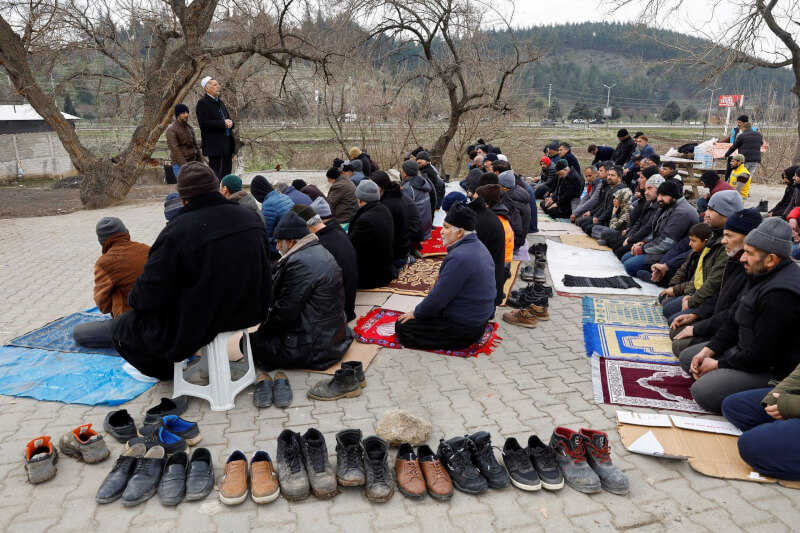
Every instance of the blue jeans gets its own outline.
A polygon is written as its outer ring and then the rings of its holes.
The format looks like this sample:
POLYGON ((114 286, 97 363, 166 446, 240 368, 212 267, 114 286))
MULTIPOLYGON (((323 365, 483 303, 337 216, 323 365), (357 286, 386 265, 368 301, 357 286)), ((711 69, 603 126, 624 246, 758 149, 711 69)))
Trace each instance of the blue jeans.
POLYGON ((644 270, 645 262, 645 256, 646 255, 642 254, 635 256, 630 252, 627 252, 622 258, 622 263, 629 276, 636 277, 639 270, 644 270))
POLYGON ((737 441, 741 458, 760 474, 786 480, 800 480, 800 453, 795 444, 800 441, 800 419, 794 418, 783 420, 776 420, 767 414, 761 404, 761 400, 773 389, 761 388, 737 393, 729 396, 722 402, 722 410, 724 417, 744 432, 737 441))
POLYGON ((681 309, 683 296, 677 296, 675 297, 669 297, 662 302, 663 314, 667 319, 670 324, 678 316, 695 312, 695 310, 690 308, 685 310, 681 309))
POLYGON ((800 259, 800 245, 793 245, 793 249, 791 255, 793 259, 800 259))
POLYGON ((703 213, 706 211, 709 201, 702 196, 697 199, 697 200, 696 204, 698 213, 703 213))
POLYGON ((173 172, 176 179, 177 179, 179 171, 180 171, 181 165, 177 164, 173 164, 172 166, 173 168, 173 172))

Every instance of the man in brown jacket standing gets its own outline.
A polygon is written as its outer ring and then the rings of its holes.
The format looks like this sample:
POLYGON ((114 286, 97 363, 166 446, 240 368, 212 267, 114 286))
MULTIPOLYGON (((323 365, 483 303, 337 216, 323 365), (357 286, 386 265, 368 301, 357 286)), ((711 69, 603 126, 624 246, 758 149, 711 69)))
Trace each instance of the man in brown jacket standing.
POLYGON ((187 106, 181 103, 175 106, 175 119, 166 132, 167 143, 173 165, 173 171, 176 179, 181 166, 190 161, 204 161, 201 148, 197 140, 193 129, 189 122, 189 110, 187 106))

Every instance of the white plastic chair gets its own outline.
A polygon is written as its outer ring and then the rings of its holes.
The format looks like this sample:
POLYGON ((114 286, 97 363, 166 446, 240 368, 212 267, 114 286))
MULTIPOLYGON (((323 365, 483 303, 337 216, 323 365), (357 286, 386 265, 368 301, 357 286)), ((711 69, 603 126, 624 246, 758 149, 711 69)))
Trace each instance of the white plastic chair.
POLYGON ((244 341, 244 357, 241 361, 233 362, 229 360, 227 344, 230 337, 238 333, 238 331, 220 332, 213 341, 201 349, 201 357, 198 363, 184 371, 182 361, 174 364, 174 383, 173 398, 183 395, 199 397, 209 401, 212 411, 224 411, 232 409, 235 405, 235 396, 256 381, 256 374, 249 337, 247 330, 242 330, 244 341), (192 375, 203 369, 208 375, 208 385, 201 385, 187 382, 185 378, 192 375), (231 367, 244 371, 245 375, 234 382, 231 376, 231 367))

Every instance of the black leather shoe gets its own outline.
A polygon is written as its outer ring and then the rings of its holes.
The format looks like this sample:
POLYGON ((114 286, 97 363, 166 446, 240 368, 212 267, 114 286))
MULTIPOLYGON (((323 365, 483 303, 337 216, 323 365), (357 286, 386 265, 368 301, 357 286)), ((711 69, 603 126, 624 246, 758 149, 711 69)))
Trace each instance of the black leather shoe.
POLYGON ((293 395, 288 378, 284 372, 277 372, 274 377, 273 384, 273 402, 276 407, 282 408, 287 407, 292 403, 293 395))
POLYGON ((186 409, 188 405, 188 396, 182 396, 173 399, 165 398, 161 398, 161 403, 146 411, 146 415, 144 420, 143 425, 155 424, 161 421, 164 416, 171 415, 181 415, 186 409))
POLYGON ((105 431, 117 439, 120 443, 126 443, 128 440, 137 436, 137 431, 134 420, 129 413, 124 409, 109 412, 105 418, 103 425, 105 431))
POLYGON ((186 492, 186 478, 188 462, 188 455, 184 452, 178 452, 170 457, 165 464, 163 474, 158 486, 158 495, 162 504, 166 506, 175 506, 183 500, 186 492))
POLYGON ((553 291, 552 287, 544 285, 543 283, 534 283, 534 294, 538 297, 544 296, 545 297, 553 297, 553 291))
POLYGON ((208 449, 200 447, 194 450, 189 461, 188 471, 186 479, 186 492, 185 499, 188 501, 194 501, 203 499, 213 490, 214 484, 214 474, 212 457, 208 449))
POLYGON ((130 479, 134 472, 138 458, 142 457, 146 451, 146 447, 142 444, 129 449, 119 456, 111 470, 98 489, 95 499, 98 503, 110 503, 119 499, 122 495, 130 479))
POLYGON ((533 281, 536 283, 546 283, 546 278, 545 269, 546 263, 537 259, 535 262, 534 270, 534 274, 533 281))
POLYGON ((165 453, 164 448, 160 446, 155 446, 146 452, 145 455, 138 459, 132 476, 129 480, 125 489, 122 495, 122 502, 124 506, 135 506, 147 500, 156 494, 163 469, 165 453))
POLYGON ((359 361, 349 361, 347 362, 343 362, 341 366, 343 368, 353 368, 356 373, 356 377, 359 382, 361 388, 366 388, 366 381, 362 363, 359 361))
POLYGON ((254 405, 259 408, 266 408, 271 406, 273 401, 273 386, 274 384, 272 379, 268 373, 259 373, 254 389, 253 398, 254 405))

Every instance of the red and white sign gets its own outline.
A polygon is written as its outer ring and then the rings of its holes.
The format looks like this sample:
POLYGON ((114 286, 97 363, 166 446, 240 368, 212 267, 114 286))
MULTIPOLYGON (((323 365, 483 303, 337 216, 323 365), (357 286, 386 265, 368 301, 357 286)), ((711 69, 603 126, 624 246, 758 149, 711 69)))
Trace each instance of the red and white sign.
POLYGON ((719 100, 718 107, 723 108, 738 107, 742 105, 743 95, 720 95, 719 100))

